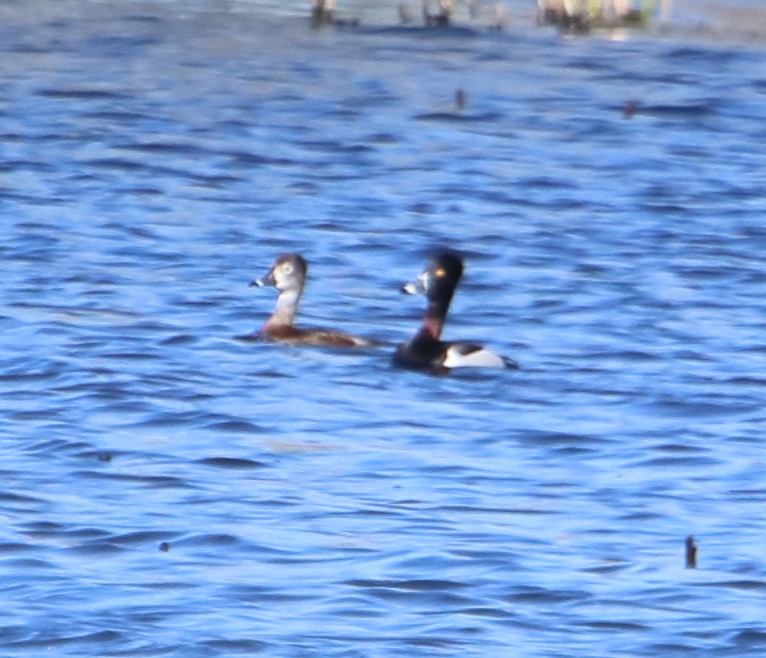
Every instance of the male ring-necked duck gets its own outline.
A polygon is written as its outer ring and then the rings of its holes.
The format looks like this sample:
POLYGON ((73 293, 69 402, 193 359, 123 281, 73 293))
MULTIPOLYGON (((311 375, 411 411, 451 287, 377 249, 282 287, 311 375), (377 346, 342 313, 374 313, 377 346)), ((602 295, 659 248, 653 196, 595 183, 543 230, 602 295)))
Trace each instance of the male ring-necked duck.
POLYGON ((519 368, 516 363, 494 353, 480 345, 464 342, 447 342, 440 340, 443 327, 453 295, 463 273, 463 264, 460 257, 452 253, 444 253, 431 260, 415 282, 406 284, 401 291, 411 294, 424 293, 428 300, 425 315, 419 331, 407 342, 400 345, 395 352, 394 363, 407 368, 427 370, 440 373, 453 368, 468 367, 497 368, 519 368))
POLYGON ((335 330, 322 328, 302 329, 295 327, 293 323, 306 280, 308 266, 304 258, 297 254, 288 253, 278 257, 269 271, 263 278, 252 281, 250 286, 274 286, 280 291, 274 312, 254 337, 262 339, 291 344, 336 347, 362 347, 376 345, 375 341, 335 330))

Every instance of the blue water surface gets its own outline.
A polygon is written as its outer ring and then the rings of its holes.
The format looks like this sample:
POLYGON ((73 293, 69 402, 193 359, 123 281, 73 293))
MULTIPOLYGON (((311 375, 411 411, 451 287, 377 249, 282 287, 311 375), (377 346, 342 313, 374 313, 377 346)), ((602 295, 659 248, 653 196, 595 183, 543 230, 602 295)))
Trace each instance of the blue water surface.
POLYGON ((763 656, 766 651, 766 447, 764 443, 766 376, 766 59, 763 48, 656 32, 567 38, 519 20, 502 33, 476 27, 429 31, 380 22, 354 29, 311 31, 301 3, 197 2, 30 2, 0 4, 0 206, 3 218, 0 342, 0 515, 0 653, 5 656, 156 656, 624 658, 666 656, 763 656), (459 249, 467 265, 444 335, 480 341, 521 363, 520 371, 463 373, 438 378, 394 369, 389 356, 417 328, 423 301, 398 294, 435 249, 459 249), (299 251, 310 261, 310 281, 299 313, 302 326, 331 326, 376 338, 382 347, 345 352, 243 342, 234 337, 257 330, 274 306, 273 290, 247 288, 284 251, 299 251), (697 569, 685 568, 684 541, 692 534, 699 548, 697 569), (458 89, 468 98, 463 110, 454 105, 458 89))

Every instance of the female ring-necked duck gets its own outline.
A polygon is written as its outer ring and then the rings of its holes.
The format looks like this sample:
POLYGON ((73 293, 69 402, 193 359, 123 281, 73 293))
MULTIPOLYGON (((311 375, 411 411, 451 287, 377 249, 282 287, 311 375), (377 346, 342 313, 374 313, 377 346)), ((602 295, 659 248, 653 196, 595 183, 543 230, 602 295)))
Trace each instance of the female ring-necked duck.
POLYGON ((308 265, 304 258, 297 254, 288 253, 278 257, 269 271, 263 278, 252 281, 250 286, 273 286, 279 290, 276 306, 273 313, 255 336, 257 338, 291 344, 336 347, 363 347, 376 345, 375 341, 335 330, 322 328, 304 329, 297 328, 293 324, 299 302, 306 282, 308 265))
POLYGON ((428 300, 425 315, 419 331, 407 342, 400 345, 395 352, 394 359, 395 363, 406 368, 428 370, 439 373, 453 368, 468 367, 499 368, 519 368, 516 363, 492 352, 481 345, 464 342, 446 342, 441 340, 441 334, 452 298, 463 273, 463 264, 460 257, 452 253, 444 253, 431 260, 415 282, 406 284, 401 291, 411 294, 424 293, 428 300))

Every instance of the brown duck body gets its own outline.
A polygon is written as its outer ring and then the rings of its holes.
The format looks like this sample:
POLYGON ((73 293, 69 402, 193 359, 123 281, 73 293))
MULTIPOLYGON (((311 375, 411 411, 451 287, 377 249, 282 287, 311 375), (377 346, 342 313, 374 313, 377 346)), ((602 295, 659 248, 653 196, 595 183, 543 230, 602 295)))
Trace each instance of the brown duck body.
POLYGON ((375 341, 359 336, 327 328, 299 328, 293 325, 306 280, 308 267, 304 258, 297 254, 283 254, 277 258, 269 272, 261 279, 254 280, 251 285, 276 287, 279 291, 276 306, 271 316, 253 338, 295 345, 335 347, 367 347, 377 345, 375 341))
POLYGON ((257 334, 263 339, 288 344, 333 347, 367 347, 377 344, 369 339, 330 329, 319 328, 301 329, 290 325, 266 323, 257 334))

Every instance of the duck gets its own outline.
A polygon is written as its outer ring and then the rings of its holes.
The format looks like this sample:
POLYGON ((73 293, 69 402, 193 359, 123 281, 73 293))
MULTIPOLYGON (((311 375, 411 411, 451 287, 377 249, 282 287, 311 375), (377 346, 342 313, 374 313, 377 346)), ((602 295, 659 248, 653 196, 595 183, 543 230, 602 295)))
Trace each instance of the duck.
POLYGON ((518 364, 510 359, 497 354, 482 345, 470 342, 448 342, 440 339, 451 301, 464 271, 462 258, 454 252, 444 252, 432 258, 415 282, 405 284, 401 291, 408 294, 424 294, 427 299, 426 311, 420 328, 410 340, 399 345, 394 354, 394 363, 401 367, 441 374, 457 368, 471 368, 518 369, 518 364))
POLYGON ((271 268, 264 277, 251 281, 250 286, 263 287, 271 286, 276 287, 279 293, 274 311, 258 332, 248 338, 256 340, 264 340, 294 345, 304 345, 334 347, 370 347, 378 344, 373 340, 328 328, 297 328, 293 324, 307 278, 308 266, 307 262, 300 254, 286 253, 277 257, 271 268))

